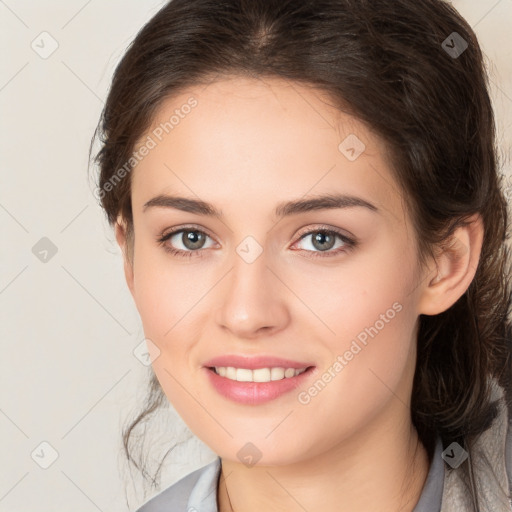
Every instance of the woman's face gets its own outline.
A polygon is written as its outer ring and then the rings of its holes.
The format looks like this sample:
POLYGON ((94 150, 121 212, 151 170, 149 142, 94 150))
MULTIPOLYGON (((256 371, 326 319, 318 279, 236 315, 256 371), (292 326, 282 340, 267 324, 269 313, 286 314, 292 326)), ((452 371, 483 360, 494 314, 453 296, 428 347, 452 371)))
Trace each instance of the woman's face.
POLYGON ((126 275, 154 358, 153 367, 166 396, 193 432, 224 459, 284 465, 314 457, 349 442, 363 443, 368 436, 410 425, 410 396, 416 356, 415 342, 418 313, 418 284, 424 279, 418 265, 414 234, 386 156, 384 144, 359 121, 334 109, 318 91, 282 81, 234 78, 191 89, 163 103, 151 127, 138 143, 140 161, 132 172, 132 201, 134 225, 133 267, 126 263, 126 275))

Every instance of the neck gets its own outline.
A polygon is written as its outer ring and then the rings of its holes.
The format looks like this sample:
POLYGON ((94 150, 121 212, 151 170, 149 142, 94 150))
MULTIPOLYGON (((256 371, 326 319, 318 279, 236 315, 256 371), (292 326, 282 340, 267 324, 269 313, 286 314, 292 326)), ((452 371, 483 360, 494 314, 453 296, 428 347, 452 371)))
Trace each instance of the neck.
POLYGON ((355 511, 366 512, 377 510, 381 512, 412 512, 421 494, 428 472, 430 462, 427 452, 410 422, 402 431, 388 429, 384 432, 359 433, 323 454, 285 466, 254 466, 249 468, 237 462, 222 460, 222 468, 217 497, 220 512, 253 512, 264 510, 271 512, 303 512, 307 510, 321 510, 325 512, 355 511))

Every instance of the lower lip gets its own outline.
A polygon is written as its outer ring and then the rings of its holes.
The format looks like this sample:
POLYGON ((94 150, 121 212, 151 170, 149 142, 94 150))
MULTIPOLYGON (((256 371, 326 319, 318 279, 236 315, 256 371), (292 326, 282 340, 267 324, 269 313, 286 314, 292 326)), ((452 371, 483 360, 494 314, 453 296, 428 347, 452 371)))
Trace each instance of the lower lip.
POLYGON ((275 399, 293 390, 306 380, 314 367, 308 367, 306 371, 296 376, 275 381, 266 382, 262 383, 258 382, 241 382, 222 377, 216 373, 213 369, 208 368, 204 368, 213 387, 223 396, 235 402, 244 404, 255 405, 261 404, 275 399))

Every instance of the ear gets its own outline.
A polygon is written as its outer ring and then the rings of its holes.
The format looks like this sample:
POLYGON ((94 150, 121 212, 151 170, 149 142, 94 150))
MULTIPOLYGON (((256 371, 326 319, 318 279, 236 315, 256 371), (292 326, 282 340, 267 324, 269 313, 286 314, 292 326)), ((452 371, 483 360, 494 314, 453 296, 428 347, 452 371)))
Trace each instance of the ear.
POLYGON ((127 231, 126 222, 119 216, 115 225, 115 237, 123 255, 125 280, 132 295, 134 294, 134 280, 133 263, 129 248, 129 241, 127 235, 127 231))
POLYGON ((468 219, 468 225, 457 227, 452 236, 443 247, 439 249, 438 255, 435 257, 434 268, 437 268, 437 274, 432 278, 425 280, 421 288, 418 307, 418 314, 435 315, 447 310, 464 294, 470 285, 475 275, 480 257, 484 232, 483 221, 478 213, 468 219))

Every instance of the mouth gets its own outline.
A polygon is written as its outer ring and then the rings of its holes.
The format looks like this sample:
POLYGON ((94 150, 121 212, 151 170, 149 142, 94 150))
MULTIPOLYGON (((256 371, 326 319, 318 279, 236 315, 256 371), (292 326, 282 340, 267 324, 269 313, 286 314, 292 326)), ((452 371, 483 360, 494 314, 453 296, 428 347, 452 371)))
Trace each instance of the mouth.
POLYGON ((219 394, 233 402, 250 405, 257 405, 274 400, 285 395, 290 395, 292 391, 309 379, 315 366, 310 364, 274 358, 248 358, 233 356, 218 358, 209 362, 203 368, 210 384, 219 394))

